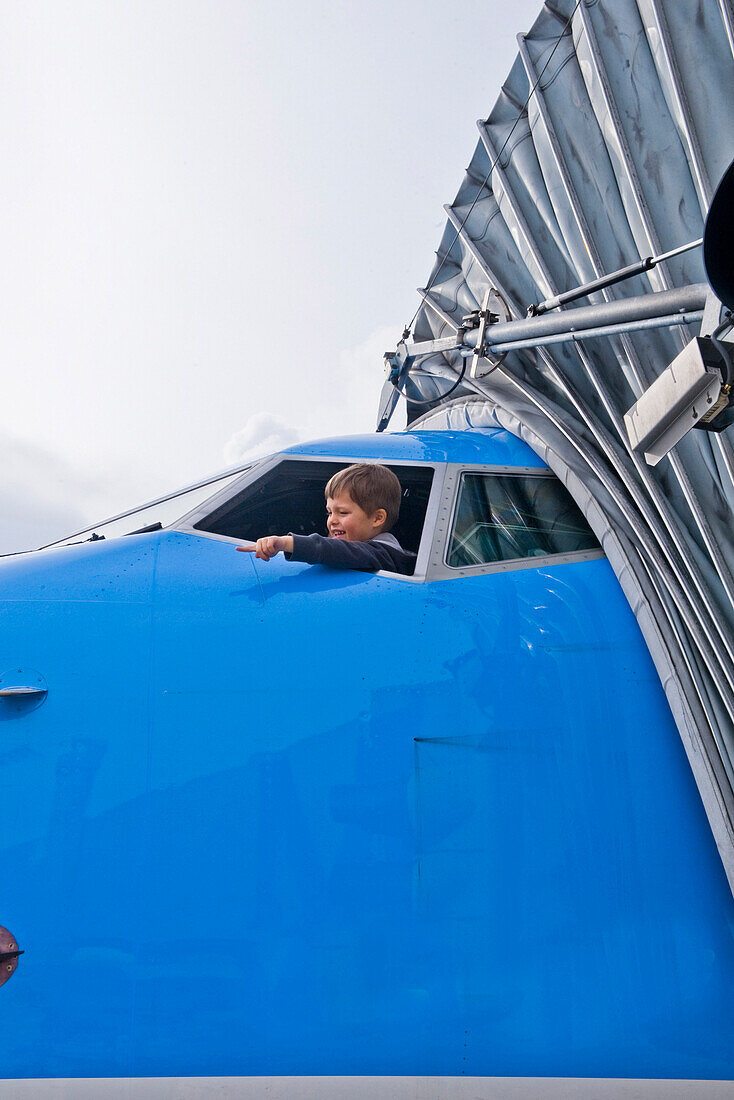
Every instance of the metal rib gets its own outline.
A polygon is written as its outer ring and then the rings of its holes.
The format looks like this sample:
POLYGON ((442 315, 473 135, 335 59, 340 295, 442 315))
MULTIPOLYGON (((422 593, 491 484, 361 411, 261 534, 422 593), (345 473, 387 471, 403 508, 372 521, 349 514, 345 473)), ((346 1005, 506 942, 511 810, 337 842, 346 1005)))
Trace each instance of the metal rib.
MULTIPOLYGON (((582 210, 581 205, 570 175, 539 83, 534 92, 539 115, 544 128, 567 199, 583 245, 590 260, 595 277, 599 278, 604 273, 600 258, 582 210)), ((620 337, 621 344, 633 370, 640 395, 646 387, 644 376, 636 351, 627 337, 620 337)), ((518 36, 520 54, 528 80, 533 86, 537 79, 534 65, 523 36, 518 36)), ((605 301, 615 300, 609 288, 599 291, 605 301)))
POLYGON ((522 311, 513 294, 506 288, 489 267, 486 261, 478 250, 477 245, 456 213, 449 204, 444 204, 444 210, 455 229, 459 238, 470 252, 486 276, 491 286, 495 287, 500 294, 513 309, 517 315, 521 315, 522 311))
POLYGON ((683 131, 683 139, 687 147, 688 158, 693 168, 693 174, 702 214, 705 218, 712 196, 712 191, 704 165, 702 153, 698 143, 674 54, 671 35, 664 14, 656 0, 646 0, 655 21, 661 48, 662 56, 666 66, 668 78, 674 95, 683 131))
MULTIPOLYGON (((572 181, 539 84, 534 93, 540 118, 543 125, 568 202, 569 206, 594 272, 596 278, 604 274, 602 265, 572 181)), ((621 336, 620 343, 632 369, 640 395, 646 387, 645 376, 635 348, 627 337, 621 336)), ((518 36, 520 54, 529 82, 533 85, 536 80, 535 69, 523 36, 518 36)), ((599 292, 606 302, 615 300, 611 292, 608 288, 599 292)))
POLYGON ((727 38, 732 56, 734 59, 734 15, 729 4, 728 0, 719 0, 719 7, 727 38))
POLYGON ((724 465, 728 473, 733 486, 734 486, 734 451, 728 438, 725 435, 721 434, 716 437, 724 465))
MULTIPOLYGON (((566 166, 552 122, 539 83, 533 92, 541 121, 546 132, 556 165, 567 199, 569 208, 576 223, 580 238, 590 260, 596 278, 604 274, 600 258, 591 237, 587 222, 583 215, 581 205, 566 166)), ((536 84, 537 78, 534 65, 529 53, 524 35, 519 35, 517 39, 522 62, 531 88, 536 84)))
POLYGON ((424 305, 426 305, 450 327, 456 332, 460 327, 438 304, 431 295, 430 291, 425 288, 418 288, 418 293, 421 295, 424 305))
MULTIPOLYGON (((633 194, 638 216, 643 227, 648 247, 652 255, 656 255, 662 251, 662 245, 654 226, 650 210, 645 201, 644 194, 619 116, 594 30, 587 10, 582 3, 577 12, 587 44, 609 119, 618 155, 623 165, 629 186, 633 194)), ((654 270, 662 286, 658 289, 670 289, 671 283, 663 264, 654 270)), ((600 125, 600 130, 605 141, 607 141, 607 131, 600 125)), ((655 280, 652 272, 648 272, 648 277, 653 285, 655 280)))
MULTIPOLYGON (((438 248, 435 253, 438 264, 437 270, 443 269, 447 276, 440 281, 429 281, 428 292, 448 286, 452 283, 456 283, 454 298, 454 309, 460 310, 458 299, 458 289, 461 283, 465 283, 464 273, 461 264, 451 257, 451 251, 458 237, 452 243, 448 252, 438 248)), ((451 295, 448 291, 443 296, 450 299, 451 295)))
MULTIPOLYGON (((695 723, 694 732, 700 739, 700 744, 689 740, 690 750, 685 746, 695 777, 697 773, 697 760, 703 760, 715 808, 718 812, 718 824, 723 827, 723 835, 729 849, 723 862, 729 872, 731 853, 734 848, 734 781, 730 756, 718 733, 718 722, 710 705, 704 697, 693 669, 690 657, 685 646, 678 644, 677 652, 688 673, 688 681, 696 695, 704 719, 708 726, 709 739, 713 744, 713 753, 705 738, 706 731, 699 723, 695 723), (699 751, 702 744, 705 751, 699 751)), ((640 563, 661 605, 664 606, 660 581, 648 562, 639 556, 640 563)), ((707 800, 701 791, 703 804, 709 813, 707 800)), ((669 656, 669 665, 673 667, 673 662, 669 656)), ((730 883, 734 889, 734 877, 730 883)), ((688 696, 685 701, 691 706, 688 696)))
POLYGON ((501 165, 485 122, 478 120, 477 125, 482 143, 493 165, 492 170, 492 178, 496 175, 505 194, 514 219, 518 225, 527 249, 549 288, 548 297, 558 293, 558 289, 542 256, 536 249, 533 237, 506 173, 501 165))

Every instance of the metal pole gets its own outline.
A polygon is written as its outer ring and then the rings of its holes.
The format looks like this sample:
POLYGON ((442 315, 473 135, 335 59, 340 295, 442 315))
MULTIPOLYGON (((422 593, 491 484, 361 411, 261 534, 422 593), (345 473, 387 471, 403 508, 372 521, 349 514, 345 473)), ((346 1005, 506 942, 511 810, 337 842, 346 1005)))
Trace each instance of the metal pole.
POLYGON ((661 263, 701 245, 704 238, 700 238, 657 256, 651 256, 609 274, 543 301, 537 305, 531 306, 528 313, 533 316, 539 316, 558 307, 647 271, 661 263))
MULTIPOLYGON (((492 352, 498 354, 524 349, 572 341, 577 342, 596 337, 608 337, 625 333, 701 322, 704 311, 696 310, 685 313, 680 313, 663 317, 650 318, 618 325, 610 325, 555 334, 544 337, 506 342, 492 345, 492 352)), ((461 354, 467 356, 474 354, 472 350, 468 349, 461 354)))
MULTIPOLYGON (((616 300, 606 303, 577 308, 558 313, 492 325, 487 330, 485 341, 487 348, 492 349, 504 343, 520 340, 531 340, 566 332, 575 332, 612 325, 624 326, 643 320, 703 310, 709 287, 705 284, 694 284, 687 287, 616 300)), ((470 330, 465 334, 464 343, 469 346, 476 346, 476 330, 470 330)))
MULTIPOLYGON (((611 301, 549 314, 490 325, 485 332, 484 351, 502 351, 502 345, 522 341, 529 348, 547 337, 567 333, 580 333, 586 330, 617 326, 615 332, 633 331, 632 326, 640 321, 665 318, 660 324, 672 324, 669 317, 702 311, 710 289, 707 284, 694 284, 684 287, 611 301)), ((462 348, 476 348, 480 329, 460 330, 454 336, 438 340, 398 345, 402 363, 407 359, 462 348)))

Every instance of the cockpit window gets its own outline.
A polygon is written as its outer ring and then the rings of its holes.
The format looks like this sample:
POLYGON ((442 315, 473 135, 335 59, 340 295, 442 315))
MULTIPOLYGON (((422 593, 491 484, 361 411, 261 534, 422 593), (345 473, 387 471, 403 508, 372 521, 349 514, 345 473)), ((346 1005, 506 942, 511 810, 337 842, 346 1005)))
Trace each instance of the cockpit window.
MULTIPOLYGON (((194 524, 194 529, 248 541, 270 534, 327 534, 324 486, 332 475, 350 463, 342 461, 296 460, 285 459, 207 516, 194 524)), ((400 517, 392 532, 405 549, 417 552, 421 537, 433 475, 433 468, 389 465, 401 483, 402 497, 400 517)))
POLYGON ((458 568, 490 563, 597 549, 599 544, 582 514, 563 485, 554 476, 463 474, 447 560, 449 567, 458 568))

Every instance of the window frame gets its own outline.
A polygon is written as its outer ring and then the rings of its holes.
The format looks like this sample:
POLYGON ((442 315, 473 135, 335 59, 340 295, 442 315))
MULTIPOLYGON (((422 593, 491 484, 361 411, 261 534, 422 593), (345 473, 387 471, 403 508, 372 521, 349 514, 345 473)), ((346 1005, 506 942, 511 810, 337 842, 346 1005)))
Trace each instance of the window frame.
POLYGON ((414 572, 411 576, 381 569, 370 575, 392 578, 409 583, 421 583, 529 569, 598 559, 606 556, 602 548, 458 567, 448 566, 447 559, 464 474, 557 477, 547 466, 527 467, 500 465, 447 463, 440 461, 409 460, 389 457, 367 458, 351 455, 296 454, 288 452, 279 452, 255 463, 238 478, 177 520, 165 525, 165 529, 238 545, 242 540, 229 536, 195 529, 194 525, 267 473, 286 461, 322 462, 349 465, 355 462, 370 462, 398 467, 425 467, 433 470, 433 479, 414 572))
POLYGON ((414 574, 410 575, 384 570, 377 571, 371 575, 388 577, 410 583, 423 583, 427 578, 427 570, 433 547, 436 519, 442 498, 445 476, 446 464, 438 461, 411 460, 390 457, 366 458, 352 455, 346 456, 278 452, 257 463, 229 485, 177 520, 167 525, 167 529, 241 546, 243 540, 230 536, 196 529, 194 525, 269 472, 286 462, 299 461, 315 463, 332 463, 346 466, 359 462, 410 468, 420 467, 433 470, 431 489, 425 514, 414 574))
POLYGON ((499 562, 480 563, 475 565, 455 567, 448 564, 448 558, 464 476, 471 474, 486 476, 525 476, 558 478, 548 467, 525 467, 501 465, 451 464, 447 469, 444 481, 440 512, 427 576, 428 580, 442 580, 529 569, 535 569, 546 566, 593 560, 606 557, 601 546, 593 549, 503 560, 499 562))

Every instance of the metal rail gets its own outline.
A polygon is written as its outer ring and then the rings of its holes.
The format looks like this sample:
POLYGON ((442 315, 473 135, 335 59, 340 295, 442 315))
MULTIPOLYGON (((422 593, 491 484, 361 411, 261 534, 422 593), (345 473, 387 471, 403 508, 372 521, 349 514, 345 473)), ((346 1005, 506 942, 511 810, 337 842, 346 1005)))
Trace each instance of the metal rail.
POLYGON ((636 275, 645 273, 660 264, 703 244, 703 237, 656 256, 651 256, 590 282, 545 300, 536 306, 531 306, 529 311, 531 315, 538 316, 575 300, 623 281, 636 275))
POLYGON ((564 332, 536 338, 511 341, 499 344, 491 344, 492 353, 500 354, 512 351, 566 342, 576 342, 591 338, 616 336, 620 334, 695 323, 701 321, 703 317, 702 309, 660 317, 647 318, 636 321, 581 329, 577 331, 572 329, 564 332))
POLYGON ((95 523, 42 546, 36 549, 42 550, 68 542, 69 540, 94 531, 109 524, 129 517, 147 509, 167 502, 188 493, 215 483, 244 472, 252 466, 253 461, 247 463, 208 477, 145 503, 134 507, 101 521, 95 523))
MULTIPOLYGON (((611 327, 617 333, 684 323, 688 320, 700 319, 709 288, 704 284, 693 284, 685 287, 621 299, 560 312, 495 324, 488 327, 485 336, 485 350, 500 351, 512 350, 504 345, 528 347, 580 338, 581 334, 608 335, 611 327), (656 322, 648 325, 639 324, 647 321, 656 322)), ((404 359, 453 350, 460 348, 476 350, 479 329, 459 330, 456 336, 402 345, 404 359)))

